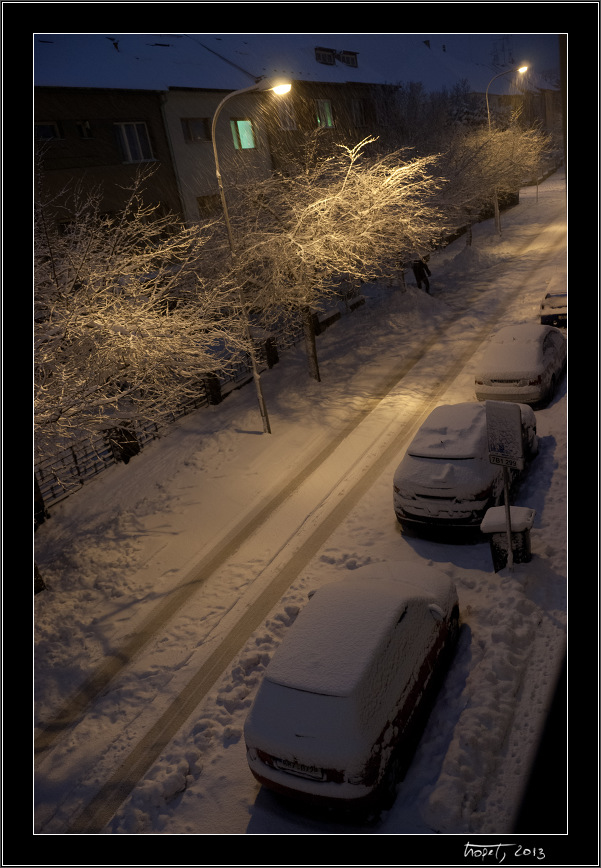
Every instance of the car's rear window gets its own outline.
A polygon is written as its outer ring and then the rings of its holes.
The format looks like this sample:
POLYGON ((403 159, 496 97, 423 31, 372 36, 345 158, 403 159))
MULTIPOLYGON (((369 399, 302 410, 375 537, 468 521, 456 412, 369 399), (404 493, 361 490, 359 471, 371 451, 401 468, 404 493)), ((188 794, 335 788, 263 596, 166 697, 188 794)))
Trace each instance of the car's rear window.
POLYGON ((319 744, 320 752, 326 744, 334 745, 343 737, 346 742, 360 742, 362 738, 361 726, 357 712, 357 701, 355 697, 329 696, 296 689, 272 682, 266 677, 261 688, 260 701, 256 705, 254 711, 256 729, 265 735, 269 734, 274 747, 279 743, 288 749, 298 738, 303 745, 303 754, 309 753, 312 740, 319 744))

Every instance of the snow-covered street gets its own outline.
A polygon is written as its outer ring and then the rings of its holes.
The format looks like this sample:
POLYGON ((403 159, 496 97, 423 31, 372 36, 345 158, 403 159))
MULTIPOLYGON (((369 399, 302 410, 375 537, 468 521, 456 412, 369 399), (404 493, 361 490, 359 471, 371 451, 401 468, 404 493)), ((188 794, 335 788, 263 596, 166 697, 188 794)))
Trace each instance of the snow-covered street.
MULTIPOLYGON (((565 177, 561 170, 537 187, 522 188, 519 205, 502 214, 503 236, 495 236, 493 220, 475 226, 472 247, 462 237, 431 257, 431 296, 417 289, 408 275, 406 288, 365 285, 366 303, 317 338, 322 383, 309 379, 302 345, 261 376, 273 433, 263 434, 253 386, 235 391, 220 405, 196 411, 126 464, 112 467, 55 508, 35 536, 35 559, 48 588, 34 598, 35 720, 39 751, 35 761, 34 834, 186 835, 506 835, 512 831, 567 647, 567 379, 550 405, 536 412, 540 449, 513 502, 536 509, 531 562, 494 572, 488 542, 454 545, 402 536, 392 507, 392 477, 410 438, 434 405, 474 400, 474 368, 486 336, 504 323, 537 322, 540 303, 551 278, 567 274, 565 177), (241 730, 266 664, 313 589, 365 564, 400 562, 404 571, 423 561, 437 565, 458 587, 462 626, 458 651, 396 802, 374 825, 352 828, 292 810, 261 790, 248 769, 241 730), (92 695, 59 731, 49 735, 48 726, 83 684, 92 695)), ((566 829, 532 829, 544 836, 566 829)))

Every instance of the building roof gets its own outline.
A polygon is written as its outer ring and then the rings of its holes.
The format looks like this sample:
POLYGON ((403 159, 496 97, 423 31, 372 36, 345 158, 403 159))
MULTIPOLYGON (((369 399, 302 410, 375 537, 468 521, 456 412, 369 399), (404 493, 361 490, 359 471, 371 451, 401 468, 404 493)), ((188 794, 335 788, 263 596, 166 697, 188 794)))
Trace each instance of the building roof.
MULTIPOLYGON (((514 75, 505 74, 491 81, 504 67, 467 61, 445 50, 444 36, 429 37, 419 34, 104 34, 36 34, 34 38, 34 84, 40 86, 117 88, 163 90, 178 88, 237 90, 251 85, 259 76, 288 75, 292 80, 336 83, 357 82, 375 84, 393 84, 421 82, 427 91, 450 89, 459 82, 467 81, 471 91, 483 93, 490 84, 490 93, 512 93, 514 75), (333 50, 334 63, 318 62, 315 49, 319 47, 333 50), (344 62, 344 52, 357 53, 357 67, 344 62)), ((551 87, 535 73, 528 72, 528 83, 531 88, 551 87)))

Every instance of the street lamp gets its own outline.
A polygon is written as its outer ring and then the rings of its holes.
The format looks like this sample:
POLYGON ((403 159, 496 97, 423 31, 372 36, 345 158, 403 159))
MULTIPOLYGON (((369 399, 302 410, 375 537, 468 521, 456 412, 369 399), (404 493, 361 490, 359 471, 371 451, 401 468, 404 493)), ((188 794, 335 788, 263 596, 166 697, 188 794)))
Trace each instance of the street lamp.
POLYGON ((509 74, 513 72, 518 72, 522 74, 526 72, 528 68, 527 66, 522 66, 522 67, 510 69, 502 72, 496 75, 492 78, 487 86, 486 93, 486 102, 488 119, 489 133, 491 129, 491 120, 489 106, 488 92, 491 84, 498 78, 504 75, 509 74))
MULTIPOLYGON (((488 84, 486 90, 486 103, 488 120, 489 136, 491 133, 491 119, 489 105, 488 92, 491 84, 498 78, 504 75, 516 72, 522 74, 526 72, 528 68, 526 65, 518 68, 513 68, 499 73, 492 78, 488 84)), ((498 234, 501 235, 499 208, 497 192, 495 188, 494 199, 494 204, 495 224, 498 234)))
MULTIPOLYGON (((292 84, 281 79, 264 78, 258 80, 251 86, 229 93, 219 104, 213 116, 211 132, 217 179, 232 259, 235 260, 236 256, 228 211, 219 164, 216 137, 216 128, 218 117, 225 103, 230 99, 243 94, 253 92, 261 92, 270 90, 279 95, 289 92, 292 84)), ((259 373, 252 343, 252 338, 242 290, 239 289, 240 301, 245 323, 246 333, 249 340, 249 349, 253 374, 263 425, 264 433, 271 433, 270 425, 266 407, 262 392, 259 373)))

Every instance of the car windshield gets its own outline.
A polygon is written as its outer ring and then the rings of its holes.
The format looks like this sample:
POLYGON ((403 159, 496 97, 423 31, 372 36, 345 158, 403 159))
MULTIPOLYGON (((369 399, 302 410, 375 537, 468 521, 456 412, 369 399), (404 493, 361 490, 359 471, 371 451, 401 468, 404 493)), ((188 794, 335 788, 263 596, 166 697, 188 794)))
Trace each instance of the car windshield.
POLYGON ((468 406, 456 405, 437 408, 424 423, 413 440, 408 450, 409 456, 418 457, 451 460, 473 459, 481 456, 485 448, 485 429, 482 423, 483 405, 468 406))
POLYGON ((552 296, 548 296, 545 298, 544 305, 545 308, 553 308, 551 309, 566 307, 567 299, 565 295, 554 295, 552 296))

